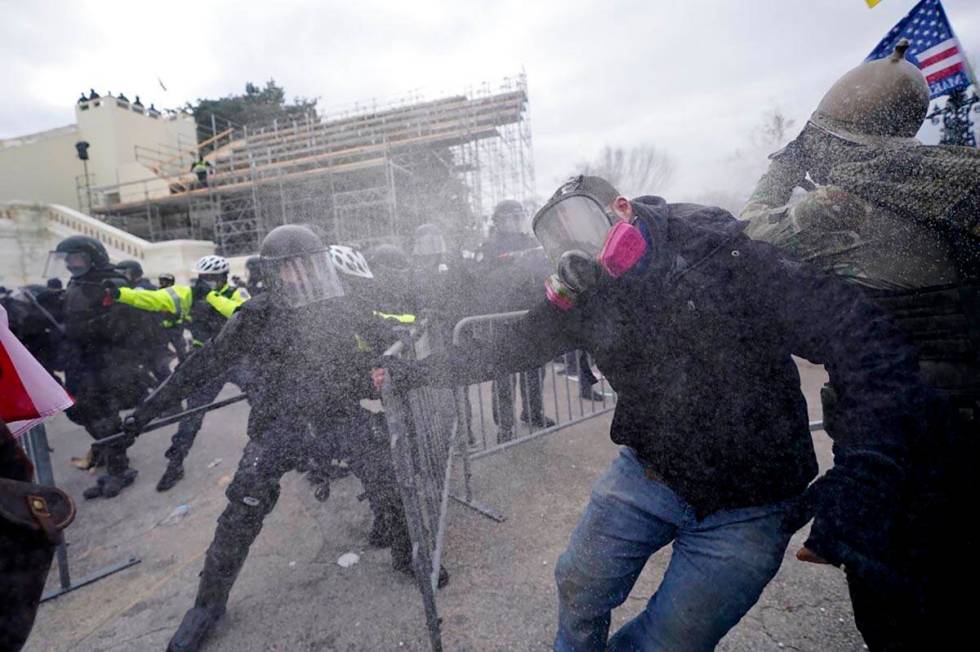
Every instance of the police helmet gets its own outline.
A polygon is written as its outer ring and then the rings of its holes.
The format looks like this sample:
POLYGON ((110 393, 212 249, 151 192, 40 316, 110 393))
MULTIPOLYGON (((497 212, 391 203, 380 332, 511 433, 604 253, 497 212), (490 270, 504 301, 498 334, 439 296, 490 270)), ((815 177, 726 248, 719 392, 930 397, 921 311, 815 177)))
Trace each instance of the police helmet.
POLYGON ((134 282, 143 276, 143 269, 140 263, 135 260, 129 259, 121 261, 116 264, 116 268, 121 270, 126 277, 132 282, 134 282))
POLYGON ((382 244, 374 247, 367 252, 366 257, 371 266, 376 268, 380 267, 392 270, 409 270, 411 266, 410 260, 404 250, 397 246, 392 244, 382 244))
POLYGON ((277 227, 268 233, 261 244, 259 253, 264 279, 276 292, 277 297, 291 307, 297 307, 343 295, 343 291, 328 249, 317 235, 309 227, 291 224, 277 227))
POLYGON ((430 256, 444 254, 447 250, 446 244, 441 230, 436 224, 429 223, 421 225, 415 229, 412 256, 430 256))
POLYGON ((522 231, 527 220, 527 214, 525 208, 520 202, 511 199, 499 202, 495 207, 492 214, 492 221, 494 226, 498 231, 508 233, 516 233, 522 231))
POLYGON ((47 277, 55 277, 66 267, 73 277, 79 277, 94 269, 103 268, 109 266, 109 257, 103 244, 92 237, 81 235, 75 235, 64 239, 57 245, 55 251, 50 252, 43 275, 47 277))

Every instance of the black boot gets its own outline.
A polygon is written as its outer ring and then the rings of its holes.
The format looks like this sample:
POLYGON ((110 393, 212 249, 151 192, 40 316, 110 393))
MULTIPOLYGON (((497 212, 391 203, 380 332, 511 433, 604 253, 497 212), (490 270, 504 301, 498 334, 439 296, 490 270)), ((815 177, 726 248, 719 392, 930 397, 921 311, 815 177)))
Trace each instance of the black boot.
POLYGON ((102 488, 108 476, 106 475, 102 475, 97 478, 97 485, 84 489, 83 496, 87 501, 102 496, 102 488))
POLYGON ((224 614, 224 607, 205 607, 195 606, 186 613, 177 631, 171 639, 167 648, 167 652, 197 652, 211 631, 214 625, 224 614))
POLYGON ((167 491, 175 486, 184 476, 184 469, 180 460, 170 460, 166 469, 156 486, 156 491, 161 492, 167 491))
POLYGON ((87 488, 83 493, 84 499, 93 499, 98 497, 111 498, 118 496, 122 489, 132 484, 135 480, 138 474, 137 469, 126 469, 119 473, 103 475, 98 478, 95 486, 87 488))
POLYGON ((105 498, 114 498, 126 487, 132 484, 138 475, 138 471, 132 468, 124 470, 121 474, 108 475, 106 480, 102 485, 102 496, 105 498))

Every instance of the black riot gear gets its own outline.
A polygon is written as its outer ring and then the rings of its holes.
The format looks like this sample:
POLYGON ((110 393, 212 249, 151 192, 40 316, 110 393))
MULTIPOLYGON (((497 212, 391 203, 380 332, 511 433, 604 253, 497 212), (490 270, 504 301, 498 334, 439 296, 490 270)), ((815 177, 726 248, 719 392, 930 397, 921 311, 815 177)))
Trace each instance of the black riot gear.
POLYGON ((334 296, 329 302, 318 281, 330 281, 330 274, 316 277, 318 270, 336 275, 323 242, 307 227, 289 225, 272 230, 263 243, 260 252, 263 273, 280 291, 269 291, 242 304, 215 338, 187 360, 132 414, 137 429, 215 376, 222 376, 248 358, 250 411, 247 429, 249 440, 227 493, 228 503, 218 522, 213 541, 206 554, 197 598, 171 642, 169 650, 197 649, 225 608, 229 593, 267 514, 273 510, 280 494, 280 477, 290 469, 325 468, 335 459, 346 461, 363 486, 373 513, 391 533, 392 561, 396 569, 410 571, 411 545, 385 437, 372 429, 370 414, 359 405, 360 399, 374 395, 369 375, 376 356, 397 339, 390 326, 356 303, 352 296, 334 296), (281 310, 284 295, 291 310, 281 310), (302 304, 304 296, 314 299, 302 304))
MULTIPOLYGON (((120 411, 134 406, 146 393, 153 381, 145 365, 145 356, 133 354, 144 346, 139 317, 123 306, 105 301, 105 286, 128 287, 129 280, 110 264, 105 248, 95 239, 85 236, 72 236, 60 242, 51 256, 63 256, 72 273, 72 278, 64 292, 63 310, 65 331, 63 353, 66 388, 77 402, 65 412, 69 419, 83 426, 93 439, 101 439, 120 431, 120 411), (87 269, 71 269, 72 265, 83 259, 88 262, 87 269)), ((85 498, 114 497, 135 478, 135 470, 129 469, 125 441, 105 447, 102 459, 92 463, 104 461, 108 474, 100 477, 97 485, 85 490, 85 498)))

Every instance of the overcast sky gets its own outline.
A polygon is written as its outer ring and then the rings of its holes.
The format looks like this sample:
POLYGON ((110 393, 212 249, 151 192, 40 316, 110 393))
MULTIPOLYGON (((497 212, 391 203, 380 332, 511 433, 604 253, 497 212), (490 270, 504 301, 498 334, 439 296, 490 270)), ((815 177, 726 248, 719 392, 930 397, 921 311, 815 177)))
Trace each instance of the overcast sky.
MULTIPOLYGON (((873 10, 862 0, 724 0, 555 1, 503 0, 478 3, 461 0, 359 1, 308 0, 263 2, 211 0, 188 2, 0 0, 0 56, 4 93, 0 114, 0 139, 70 124, 77 93, 92 87, 167 107, 241 91, 246 81, 277 80, 291 96, 317 97, 324 109, 345 107, 357 101, 394 98, 416 90, 433 95, 527 71, 530 92, 530 112, 539 192, 544 196, 581 161, 593 157, 603 145, 653 144, 667 151, 678 165, 673 184, 663 192, 678 201, 711 189, 730 187, 730 158, 735 149, 743 148, 765 110, 775 107, 802 123, 836 77, 861 61, 885 34, 916 2, 912 0, 884 0, 873 10)), ((943 0, 951 21, 974 65, 980 52, 980 0, 943 0)))

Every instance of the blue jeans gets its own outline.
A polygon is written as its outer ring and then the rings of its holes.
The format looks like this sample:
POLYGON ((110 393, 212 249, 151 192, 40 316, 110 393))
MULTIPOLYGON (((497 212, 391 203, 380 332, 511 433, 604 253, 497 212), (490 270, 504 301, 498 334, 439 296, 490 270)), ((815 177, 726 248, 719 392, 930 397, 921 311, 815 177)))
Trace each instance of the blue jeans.
POLYGON ((692 507, 665 485, 648 479, 634 449, 623 447, 617 460, 593 488, 590 503, 571 537, 570 545, 560 557, 555 571, 559 597, 559 624, 554 649, 558 652, 600 650, 693 652, 711 650, 754 604, 780 566, 792 532, 783 527, 785 503, 719 511, 697 521, 692 507), (650 555, 673 541, 672 558, 656 593, 651 597, 644 611, 620 629, 607 643, 611 610, 624 602, 650 555))

